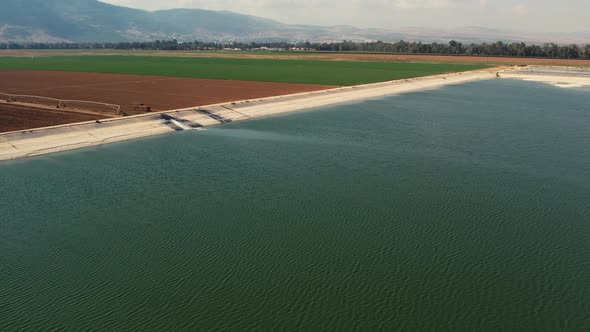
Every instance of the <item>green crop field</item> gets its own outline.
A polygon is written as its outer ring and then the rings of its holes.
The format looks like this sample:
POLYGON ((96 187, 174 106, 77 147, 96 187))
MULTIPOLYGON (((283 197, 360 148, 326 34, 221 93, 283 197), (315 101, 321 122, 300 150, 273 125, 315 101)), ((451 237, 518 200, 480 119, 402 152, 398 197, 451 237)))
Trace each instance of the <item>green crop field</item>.
POLYGON ((22 57, 0 57, 0 68, 9 69, 51 70, 60 71, 149 75, 215 79, 279 82, 318 84, 344 86, 431 75, 479 69, 488 67, 484 65, 392 62, 365 62, 305 60, 251 59, 218 58, 157 57, 148 56, 57 56, 53 57, 26 58, 22 57))

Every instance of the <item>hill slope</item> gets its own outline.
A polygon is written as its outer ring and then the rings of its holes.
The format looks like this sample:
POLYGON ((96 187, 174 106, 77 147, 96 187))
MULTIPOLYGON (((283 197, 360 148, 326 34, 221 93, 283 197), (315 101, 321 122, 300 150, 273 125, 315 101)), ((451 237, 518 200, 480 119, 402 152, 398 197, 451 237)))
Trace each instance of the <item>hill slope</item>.
MULTIPOLYGON (((496 40, 533 42, 546 41, 547 37, 541 37, 522 35, 518 36, 501 31, 473 27, 448 31, 418 28, 411 28, 395 31, 384 29, 361 29, 350 26, 325 27, 321 26, 290 25, 267 19, 224 11, 214 11, 194 9, 180 9, 157 11, 152 12, 107 4, 96 0, 2 0, 0 11, 0 42, 14 41, 22 42, 97 41, 139 41, 176 38, 180 41, 312 41, 316 42, 342 40, 365 41, 370 40, 397 41, 401 39, 417 41, 435 41, 446 42, 452 39, 467 42, 496 41, 496 40)), ((564 42, 586 42, 590 40, 590 34, 569 35, 552 35, 564 42)))
POLYGON ((9 41, 107 41, 148 40, 168 38, 216 40, 223 39, 253 39, 259 36, 266 39, 265 31, 281 30, 285 25, 274 21, 235 13, 183 9, 152 12, 111 5, 94 0, 3 0, 2 9, 0 13, 0 40, 9 41))

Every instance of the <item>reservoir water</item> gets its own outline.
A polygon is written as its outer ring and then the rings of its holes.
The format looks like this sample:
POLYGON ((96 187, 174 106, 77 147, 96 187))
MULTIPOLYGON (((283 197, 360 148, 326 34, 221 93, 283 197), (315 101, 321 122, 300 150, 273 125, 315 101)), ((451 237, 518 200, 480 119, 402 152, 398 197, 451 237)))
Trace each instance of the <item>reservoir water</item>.
POLYGON ((448 330, 577 331, 590 330, 590 90, 558 88, 542 84, 504 80, 472 83, 312 111, 221 126, 204 131, 191 131, 15 161, 0 163, 0 330, 299 330, 448 330))

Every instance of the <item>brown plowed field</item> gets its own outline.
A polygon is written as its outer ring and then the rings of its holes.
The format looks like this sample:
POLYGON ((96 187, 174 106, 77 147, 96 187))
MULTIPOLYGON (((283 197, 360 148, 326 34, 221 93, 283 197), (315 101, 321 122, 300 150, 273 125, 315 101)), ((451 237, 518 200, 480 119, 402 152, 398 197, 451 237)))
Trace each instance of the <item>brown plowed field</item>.
MULTIPOLYGON (((129 114, 138 114, 133 108, 133 104, 143 104, 151 107, 152 111, 159 111, 240 100, 252 99, 294 93, 314 91, 330 88, 333 86, 297 84, 216 80, 133 75, 86 73, 0 69, 0 92, 12 94, 34 95, 60 99, 87 100, 121 105, 123 111, 129 114)), ((116 113, 103 111, 103 116, 53 109, 42 109, 4 104, 0 104, 0 132, 11 131, 113 117, 116 113)))
POLYGON ((4 132, 51 126, 86 121, 97 120, 105 116, 101 116, 85 113, 47 109, 43 109, 17 105, 0 103, 0 132, 4 132))
MULTIPOLYGON (((0 69, 0 92, 12 94, 22 94, 48 97, 60 99, 83 100, 94 101, 121 105, 123 111, 129 114, 138 114, 133 109, 133 104, 143 104, 151 107, 152 111, 160 111, 233 101, 251 99, 332 88, 332 86, 280 83, 256 82, 200 79, 134 75, 64 72, 0 69)), ((106 114, 102 118, 115 116, 114 111, 102 111, 106 114)), ((65 112, 48 110, 56 114, 63 114, 65 112)), ((52 120, 47 123, 40 121, 45 125, 53 125, 52 120)), ((17 127, 8 126, 10 131, 17 127)), ((22 113, 27 117, 32 113, 22 113)), ((0 113, 6 112, 0 109, 0 113)))

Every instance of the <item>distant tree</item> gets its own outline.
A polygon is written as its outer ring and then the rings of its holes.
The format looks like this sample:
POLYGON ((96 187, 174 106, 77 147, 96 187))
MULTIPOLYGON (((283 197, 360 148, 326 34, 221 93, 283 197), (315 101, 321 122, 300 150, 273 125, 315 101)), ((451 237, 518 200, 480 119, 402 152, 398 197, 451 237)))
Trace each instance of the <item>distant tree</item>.
POLYGON ((173 50, 191 51, 202 50, 219 50, 228 47, 244 50, 252 50, 264 48, 289 50, 294 48, 310 50, 340 52, 376 52, 451 55, 498 56, 507 56, 574 59, 590 59, 590 44, 582 46, 574 45, 559 45, 552 43, 541 45, 527 45, 523 43, 513 43, 507 44, 501 41, 496 42, 464 45, 458 41, 452 40, 448 44, 398 41, 391 43, 381 41, 369 42, 357 42, 345 40, 341 42, 325 43, 312 43, 308 41, 296 43, 291 43, 283 41, 263 42, 250 42, 230 41, 225 43, 198 41, 179 41, 175 39, 167 40, 126 42, 82 43, 68 43, 64 42, 54 43, 0 43, 0 49, 116 49, 173 50))

